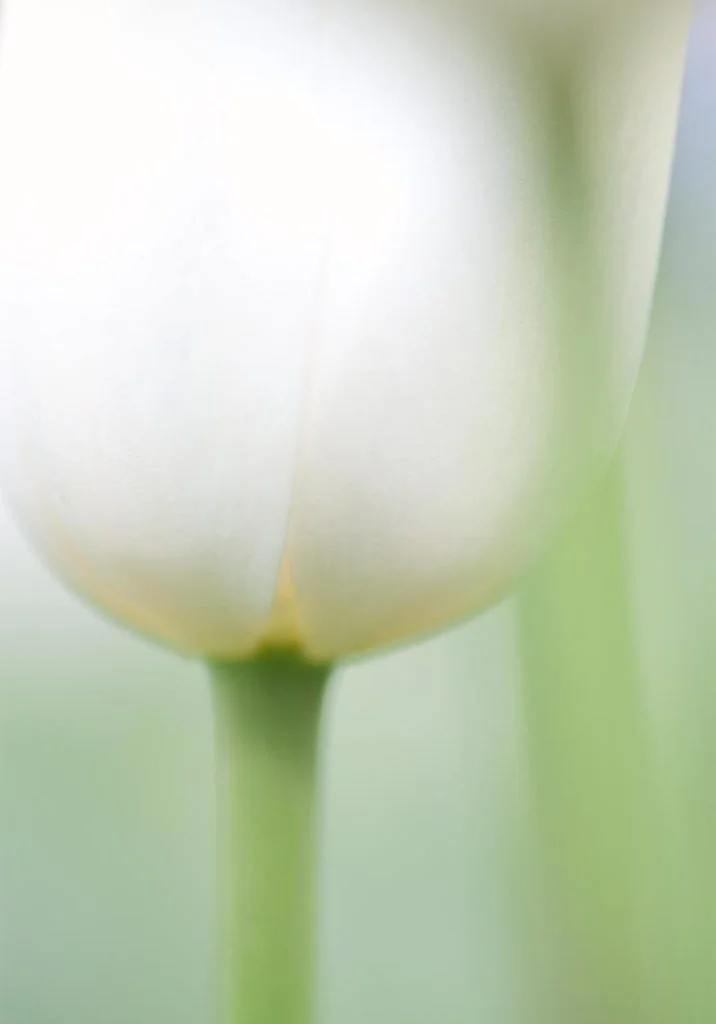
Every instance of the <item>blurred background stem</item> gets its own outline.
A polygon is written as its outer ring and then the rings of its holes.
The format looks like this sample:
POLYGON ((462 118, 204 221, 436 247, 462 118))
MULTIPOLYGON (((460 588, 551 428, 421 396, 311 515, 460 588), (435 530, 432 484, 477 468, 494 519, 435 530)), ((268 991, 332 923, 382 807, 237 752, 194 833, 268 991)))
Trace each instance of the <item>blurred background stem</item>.
POLYGON ((239 664, 212 663, 211 670, 216 716, 218 847, 218 955, 220 1024, 313 1024, 315 956, 316 780, 319 722, 330 669, 312 666, 291 657, 267 657, 239 664))
POLYGON ((653 811, 644 716, 634 645, 622 523, 621 467, 618 462, 600 488, 584 503, 522 590, 519 607, 527 733, 539 833, 549 887, 559 916, 565 957, 561 998, 566 1019, 631 1024, 653 1018, 644 1003, 647 946, 644 942, 653 851, 653 811))
MULTIPOLYGON (((556 986, 559 1020, 584 1023, 635 1024, 653 1020, 646 1007, 648 956, 644 933, 649 915, 650 851, 654 822, 645 720, 635 646, 623 524, 622 459, 617 459, 602 484, 589 492, 523 587, 518 601, 528 754, 542 867, 558 930, 561 961, 556 986)), ((560 436, 554 486, 579 484, 583 466, 602 459, 599 441, 607 411, 589 395, 609 395, 609 369, 614 345, 609 307, 603 292, 604 266, 595 224, 594 185, 587 173, 580 130, 584 83, 578 55, 563 66, 550 66, 545 72, 545 108, 550 126, 545 197, 555 262, 555 365, 559 368, 560 436)))

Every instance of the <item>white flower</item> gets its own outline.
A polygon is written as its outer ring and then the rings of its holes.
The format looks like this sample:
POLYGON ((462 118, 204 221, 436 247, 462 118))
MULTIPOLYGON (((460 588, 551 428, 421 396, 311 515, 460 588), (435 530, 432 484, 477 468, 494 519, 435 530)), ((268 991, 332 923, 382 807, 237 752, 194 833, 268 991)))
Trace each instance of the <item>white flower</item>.
POLYGON ((269 643, 298 645, 312 659, 333 658, 434 628, 491 602, 519 572, 574 494, 557 482, 561 431, 569 430, 559 398, 559 353, 583 340, 568 337, 565 281, 578 281, 598 315, 606 373, 593 384, 609 414, 596 448, 584 440, 582 481, 606 457, 623 420, 641 353, 659 249, 677 113, 688 13, 683 3, 635 7, 629 20, 610 13, 571 40, 572 61, 530 42, 527 0, 512 0, 509 19, 493 16, 500 5, 463 0, 180 0, 6 0, 0 46, 0 438, 6 493, 33 540, 65 579, 124 621, 190 653, 239 658, 269 643), (566 207, 549 166, 558 145, 551 61, 560 62, 571 117, 568 133, 581 167, 566 207), (576 234, 569 226, 574 210, 587 211, 576 234))

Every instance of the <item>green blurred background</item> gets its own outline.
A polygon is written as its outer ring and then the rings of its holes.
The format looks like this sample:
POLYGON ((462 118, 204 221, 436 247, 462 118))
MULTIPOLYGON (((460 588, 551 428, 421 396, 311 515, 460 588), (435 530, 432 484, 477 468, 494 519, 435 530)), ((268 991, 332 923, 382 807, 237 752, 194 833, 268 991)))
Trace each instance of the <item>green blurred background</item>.
MULTIPOLYGON (((412 648, 345 667, 336 675, 326 724, 320 994, 325 1024, 534 1024, 656 1021, 704 1024, 716 1020, 716 562, 716 11, 701 11, 694 27, 672 198, 649 353, 619 462, 619 475, 594 502, 619 505, 618 568, 610 575, 613 534, 579 526, 519 595, 477 620, 412 648), (564 578, 583 598, 596 593, 610 610, 576 645, 595 675, 579 682, 558 716, 547 713, 562 697, 560 671, 530 637, 567 629, 585 605, 560 600, 564 578), (596 556, 592 568, 569 553, 584 543, 596 556)), ((44 569, 3 512, 0 519, 0 998, 1 1024, 210 1024, 212 1017, 213 782, 211 710, 204 672, 117 629, 69 595, 44 569)))

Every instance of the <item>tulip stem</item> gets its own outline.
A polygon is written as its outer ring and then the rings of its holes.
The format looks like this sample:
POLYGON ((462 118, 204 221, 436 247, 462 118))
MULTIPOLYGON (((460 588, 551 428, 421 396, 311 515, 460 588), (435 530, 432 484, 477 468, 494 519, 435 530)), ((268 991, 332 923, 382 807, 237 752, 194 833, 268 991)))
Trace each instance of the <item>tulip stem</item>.
POLYGON ((314 1024, 316 814, 316 781, 319 724, 330 668, 309 665, 294 657, 276 655, 236 664, 215 662, 210 665, 216 715, 218 846, 218 1017, 220 1024, 314 1024))

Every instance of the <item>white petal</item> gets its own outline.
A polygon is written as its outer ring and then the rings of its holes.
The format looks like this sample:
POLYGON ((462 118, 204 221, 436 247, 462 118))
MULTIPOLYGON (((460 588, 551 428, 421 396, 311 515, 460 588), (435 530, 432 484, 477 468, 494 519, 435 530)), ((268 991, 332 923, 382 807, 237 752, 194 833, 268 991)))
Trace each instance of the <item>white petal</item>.
POLYGON ((142 35, 140 26, 110 17, 108 6, 46 5, 46 19, 27 18, 22 3, 8 5, 0 80, 0 333, 5 377, 4 468, 14 505, 37 543, 70 581, 124 620, 182 648, 210 654, 235 654, 254 646, 271 608, 285 537, 309 342, 315 325, 322 240, 320 189, 315 173, 315 20, 312 3, 234 5, 225 34, 142 35))
MULTIPOLYGON (((342 103, 351 111, 346 146, 363 170, 361 184, 338 202, 330 267, 325 286, 320 354, 315 365, 288 553, 309 648, 317 657, 364 649, 430 628, 477 609, 499 594, 522 566, 557 511, 552 477, 557 385, 552 362, 560 317, 552 305, 561 287, 554 270, 537 135, 545 130, 529 82, 478 20, 457 17, 458 5, 445 5, 443 19, 420 21, 407 3, 392 23, 381 0, 341 0, 334 5, 344 20, 335 42, 342 103)), ((599 74, 585 77, 585 130, 604 223, 603 249, 593 263, 620 253, 609 298, 614 303, 615 387, 622 397, 613 417, 621 421, 634 367, 638 362, 656 260, 678 93, 685 22, 668 16, 651 27, 645 40, 594 55, 599 74)))
POLYGON ((620 405, 626 407, 638 368, 640 349, 635 339, 643 338, 647 329, 669 187, 676 125, 679 111, 691 6, 689 0, 663 1, 661 6, 619 21, 611 33, 599 36, 581 64, 582 100, 577 112, 582 124, 582 138, 591 175, 594 226, 600 234, 594 247, 601 256, 605 291, 610 301, 610 328, 615 334, 615 379, 622 383, 620 405))
MULTIPOLYGON (((236 2, 75 0, 68 5, 12 0, 5 5, 0 76, 0 336, 4 363, 3 460, 15 504, 42 549, 71 580, 114 613, 181 647, 219 656, 245 653, 264 640, 300 639, 316 657, 346 653, 440 624, 488 601, 517 572, 554 515, 555 341, 558 293, 541 158, 542 110, 516 52, 488 32, 471 0, 424 6, 413 0, 273 0, 236 2)), ((636 364, 654 269, 679 73, 680 26, 659 17, 642 44, 594 46, 583 70, 582 115, 602 233, 594 266, 614 300, 615 380, 624 406, 636 364)))

